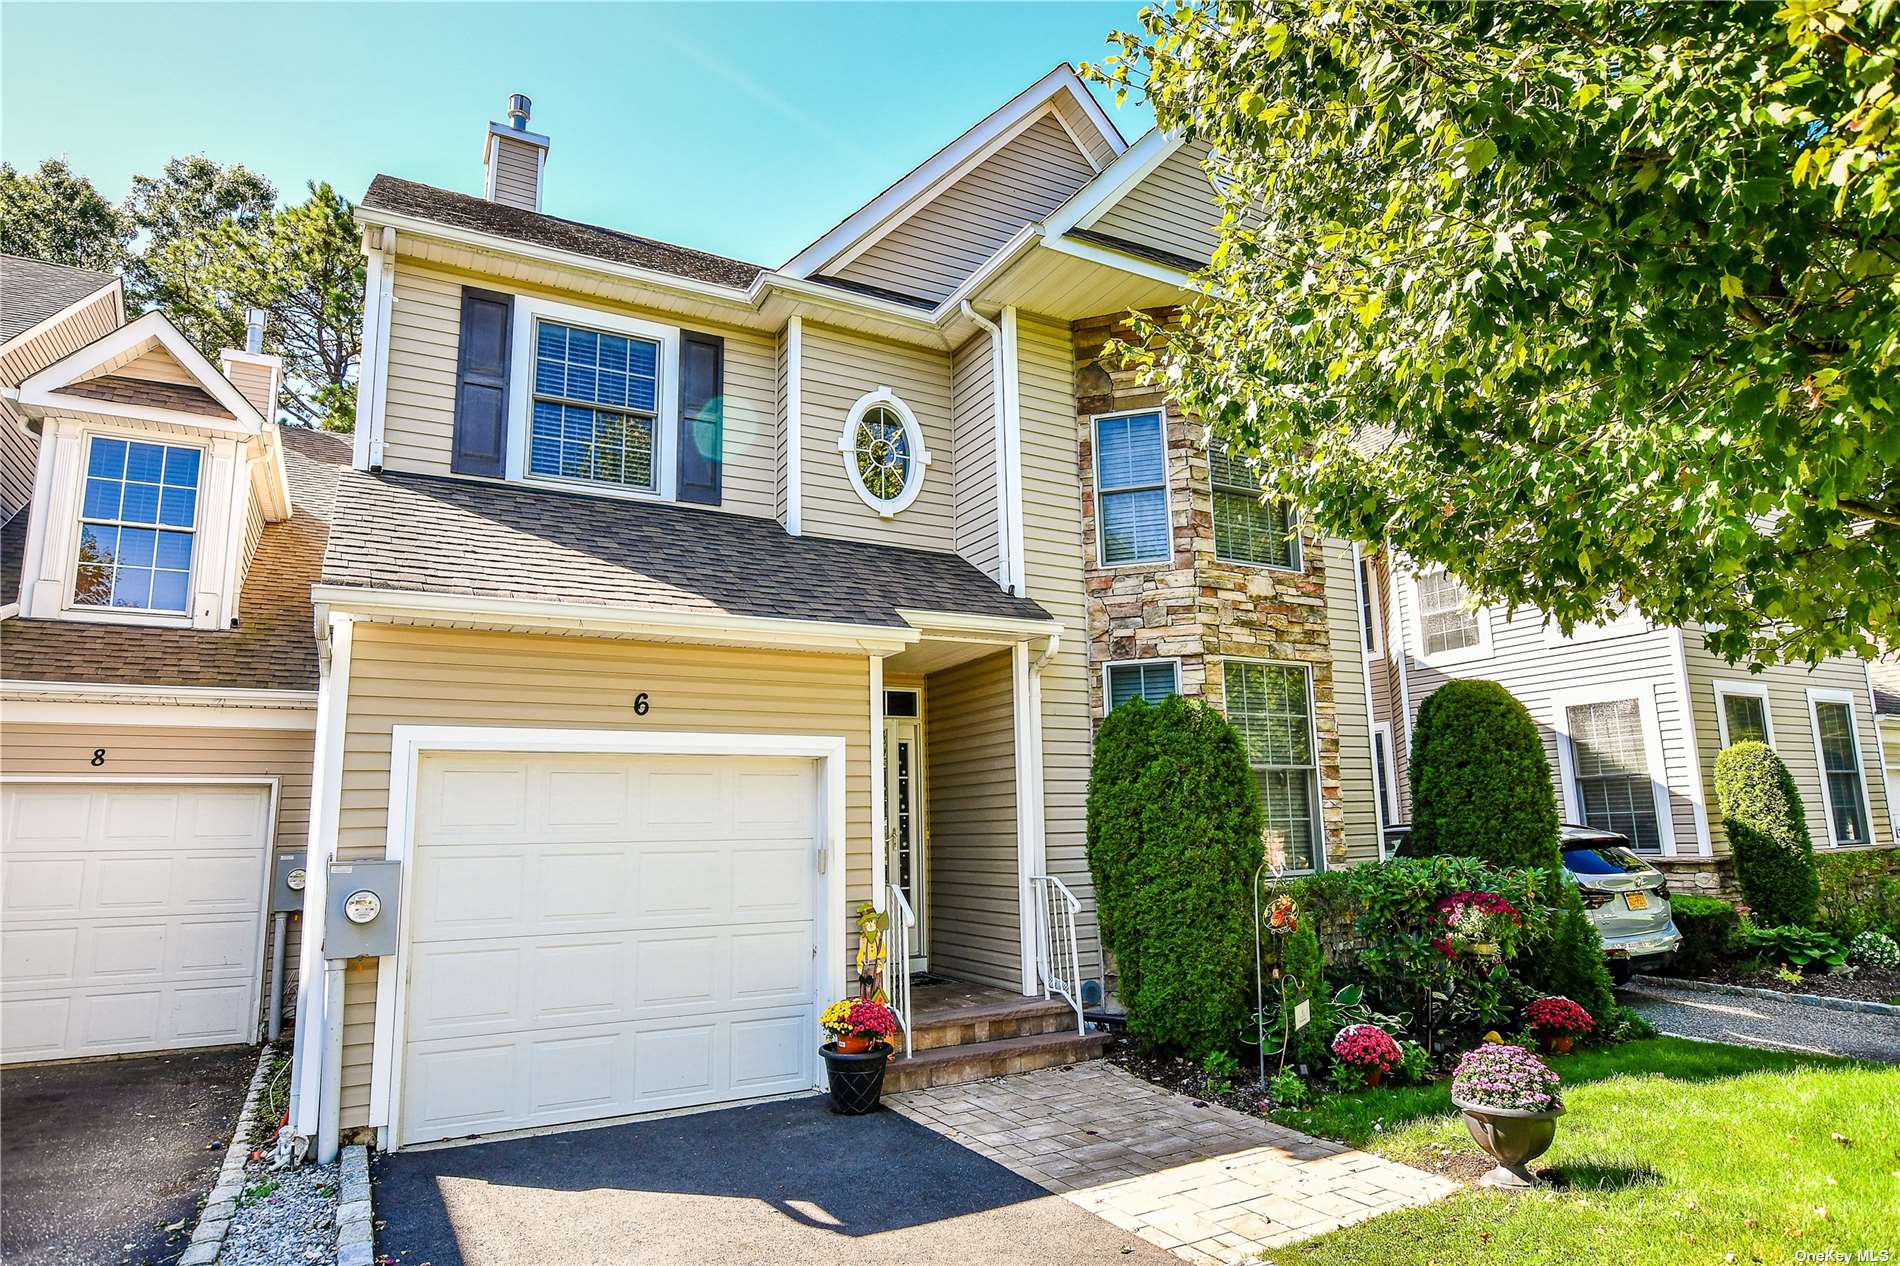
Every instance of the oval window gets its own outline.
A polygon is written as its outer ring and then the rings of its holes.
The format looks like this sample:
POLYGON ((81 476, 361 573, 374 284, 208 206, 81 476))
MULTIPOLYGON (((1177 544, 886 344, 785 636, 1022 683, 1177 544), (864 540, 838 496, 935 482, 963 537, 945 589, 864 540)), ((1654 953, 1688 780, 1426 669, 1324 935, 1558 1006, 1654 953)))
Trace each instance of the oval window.
POLYGON ((920 491, 924 472, 931 459, 913 413, 886 387, 861 398, 851 410, 839 442, 848 475, 859 496, 883 517, 889 518, 907 507, 920 491))

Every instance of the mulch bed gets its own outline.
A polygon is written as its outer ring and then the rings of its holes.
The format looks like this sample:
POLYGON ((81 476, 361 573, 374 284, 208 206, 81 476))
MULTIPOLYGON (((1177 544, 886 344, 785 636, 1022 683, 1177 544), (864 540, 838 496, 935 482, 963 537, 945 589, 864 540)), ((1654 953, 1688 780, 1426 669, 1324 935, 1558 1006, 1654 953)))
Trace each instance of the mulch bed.
POLYGON ((1722 965, 1696 978, 1729 985, 1766 989, 1789 994, 1806 994, 1868 1002, 1890 1003, 1900 996, 1900 969, 1863 967, 1855 969, 1852 974, 1817 974, 1804 976, 1797 984, 1781 979, 1773 970, 1743 971, 1731 965, 1722 965))
POLYGON ((1182 1057, 1144 1053, 1126 1036, 1117 1035, 1104 1053, 1109 1061, 1144 1080, 1195 1100, 1198 1105, 1214 1103, 1248 1115, 1265 1116, 1266 1093, 1256 1086, 1258 1075, 1257 1065, 1244 1066, 1233 1079, 1234 1085, 1219 1094, 1211 1092, 1207 1076, 1199 1066, 1182 1057))

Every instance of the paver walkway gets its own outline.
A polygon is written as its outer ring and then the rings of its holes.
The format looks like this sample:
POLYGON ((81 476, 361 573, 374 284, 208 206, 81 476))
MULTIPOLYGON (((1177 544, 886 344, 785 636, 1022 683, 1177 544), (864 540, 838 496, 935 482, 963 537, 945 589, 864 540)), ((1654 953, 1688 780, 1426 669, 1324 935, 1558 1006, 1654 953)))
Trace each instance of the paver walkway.
POLYGON ((887 1105, 1183 1259, 1194 1263, 1243 1262, 1270 1248, 1360 1221, 1388 1210, 1431 1202, 1458 1189, 1452 1181, 1214 1105, 1202 1106, 1100 1060, 970 1084, 914 1091, 886 1098, 887 1105))
POLYGON ((1789 999, 1714 993, 1674 988, 1655 980, 1641 979, 1618 989, 1619 997, 1665 1034, 1770 1049, 1851 1057, 1900 1064, 1900 1017, 1828 1008, 1789 999))

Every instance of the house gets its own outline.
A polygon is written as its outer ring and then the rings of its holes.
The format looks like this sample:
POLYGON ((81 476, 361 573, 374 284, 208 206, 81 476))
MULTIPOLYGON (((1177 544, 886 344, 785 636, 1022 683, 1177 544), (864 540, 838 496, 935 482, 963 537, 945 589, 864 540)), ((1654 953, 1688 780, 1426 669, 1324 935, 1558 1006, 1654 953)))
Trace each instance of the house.
POLYGON ((127 321, 117 278, 0 256, 0 491, 9 517, 0 532, 0 864, 4 864, 0 918, 0 1057, 7 1062, 149 1051, 255 1040, 273 1013, 265 965, 282 952, 295 964, 296 920, 266 920, 272 858, 300 855, 306 834, 318 672, 309 593, 321 555, 332 487, 348 445, 330 435, 280 429, 272 420, 281 371, 275 356, 232 350, 214 367, 158 313, 127 321))
POLYGON ((1115 700, 1176 689, 1222 702, 1249 733, 1289 869, 1378 854, 1363 659, 1331 648, 1359 644, 1353 553, 1223 490, 1188 422, 1101 357, 1119 313, 1179 306, 1213 243, 1215 196, 1191 146, 1156 132, 1129 145, 1065 65, 978 122, 776 270, 559 217, 551 138, 533 131, 525 97, 485 130, 481 197, 378 175, 358 206, 370 278, 358 420, 313 598, 321 647, 293 1121, 327 1156, 342 1135, 372 1134, 384 1147, 780 1093, 818 1084, 816 1010, 854 987, 855 912, 868 902, 895 918, 889 977, 918 1049, 893 1078, 958 1077, 1064 1062, 1097 1049, 1079 1035, 1081 999, 1101 983, 1084 838, 1092 723, 1115 700), (916 970, 995 1000, 942 1049, 904 983, 916 970))
MULTIPOLYGON (((1900 660, 1888 657, 1870 665, 1881 756, 1890 815, 1900 819, 1900 660)), ((1896 833, 1900 835, 1900 821, 1896 821, 1896 833)))
POLYGON ((1509 611, 1477 605, 1459 582, 1438 570, 1392 565, 1384 553, 1362 559, 1367 606, 1365 655, 1372 692, 1381 812, 1387 822, 1408 819, 1410 727, 1422 700, 1448 679, 1481 678, 1499 681, 1524 703, 1542 732, 1564 819, 1622 832, 1682 889, 1733 892, 1713 768, 1721 748, 1745 738, 1767 741, 1787 765, 1801 795, 1816 849, 1881 848, 1898 842, 1892 783, 1883 753, 1877 666, 1851 656, 1832 658, 1813 668, 1781 664, 1753 674, 1708 652, 1697 629, 1654 626, 1633 613, 1565 635, 1534 610, 1509 611))

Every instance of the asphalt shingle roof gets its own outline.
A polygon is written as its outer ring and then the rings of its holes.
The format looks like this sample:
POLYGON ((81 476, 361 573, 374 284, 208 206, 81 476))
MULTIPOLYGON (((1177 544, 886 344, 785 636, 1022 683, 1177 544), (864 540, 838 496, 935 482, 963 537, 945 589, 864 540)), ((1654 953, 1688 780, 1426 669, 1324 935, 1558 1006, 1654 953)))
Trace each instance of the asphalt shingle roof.
POLYGON ((1877 714, 1900 716, 1900 654, 1893 654, 1871 662, 1871 670, 1877 714))
POLYGON ((380 209, 583 255, 706 282, 740 288, 748 287, 765 269, 760 266, 627 233, 531 211, 448 190, 380 174, 374 178, 360 205, 368 209, 380 209))
MULTIPOLYGON (((351 458, 348 438, 288 426, 282 432, 294 513, 289 520, 265 526, 240 598, 240 627, 232 630, 201 630, 69 621, 11 619, 0 624, 0 677, 15 680, 216 688, 314 690, 318 683, 318 653, 310 595, 322 559, 338 472, 351 458)), ((11 602, 18 593, 21 549, 29 515, 22 512, 0 534, 0 592, 11 602)))
POLYGON ((1003 589, 959 555, 789 534, 774 520, 721 512, 415 474, 348 470, 342 475, 321 578, 326 585, 580 604, 657 612, 714 614, 905 627, 899 608, 1042 620, 1051 618, 1038 606, 1003 589))
POLYGON ((102 288, 114 279, 111 274, 46 262, 26 257, 0 254, 0 343, 11 339, 102 288))
POLYGON ((61 389, 64 393, 107 402, 163 408, 228 419, 234 416, 207 391, 197 385, 131 378, 117 375, 104 375, 68 385, 61 389))

